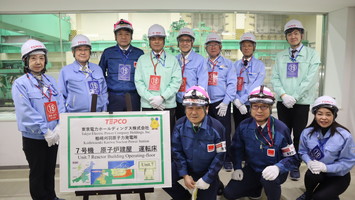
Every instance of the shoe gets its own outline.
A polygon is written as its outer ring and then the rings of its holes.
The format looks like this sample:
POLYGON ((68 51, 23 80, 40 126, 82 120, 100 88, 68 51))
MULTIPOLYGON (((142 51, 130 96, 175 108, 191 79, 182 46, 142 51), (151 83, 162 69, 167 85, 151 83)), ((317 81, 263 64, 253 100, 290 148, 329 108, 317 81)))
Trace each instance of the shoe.
POLYGON ((298 181, 300 177, 300 173, 299 169, 295 169, 295 170, 290 171, 290 179, 294 181, 298 181))
POLYGON ((52 200, 66 200, 61 198, 56 197, 52 200))
POLYGON ((249 196, 248 198, 252 200, 257 200, 261 199, 262 196, 261 195, 257 197, 255 197, 249 196))
POLYGON ((232 172, 233 170, 233 166, 232 162, 225 162, 224 164, 224 168, 226 172, 232 172))

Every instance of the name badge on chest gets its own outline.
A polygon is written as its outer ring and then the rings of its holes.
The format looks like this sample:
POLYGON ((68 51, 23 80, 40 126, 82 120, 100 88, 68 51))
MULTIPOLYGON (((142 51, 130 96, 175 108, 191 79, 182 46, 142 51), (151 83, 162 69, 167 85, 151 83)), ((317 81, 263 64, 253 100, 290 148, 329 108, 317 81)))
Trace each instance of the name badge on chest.
POLYGON ((316 146, 310 151, 309 155, 311 158, 319 161, 320 160, 324 157, 324 154, 320 148, 318 144, 317 146, 316 146))
POLYGON ((58 107, 56 101, 50 101, 52 102, 48 102, 44 103, 45 112, 48 123, 50 121, 59 120, 59 116, 58 107))
POLYGON ((218 81, 218 72, 208 72, 208 77, 209 75, 208 80, 208 85, 217 85, 218 81))
POLYGON ((95 94, 99 95, 100 94, 100 90, 99 83, 98 81, 88 81, 89 90, 90 94, 95 94))
POLYGON ((185 92, 186 90, 187 79, 188 78, 184 77, 182 78, 182 82, 179 89, 179 92, 185 92))
POLYGON ((268 148, 267 151, 267 156, 271 157, 275 157, 275 149, 271 148, 268 148))
POLYGON ((294 62, 292 63, 287 63, 287 77, 289 78, 294 77, 298 77, 298 64, 300 63, 294 62))
POLYGON ((148 90, 158 91, 160 90, 161 76, 155 75, 150 75, 149 86, 148 90))
POLYGON ((244 82, 244 77, 237 77, 237 91, 242 91, 244 82))
POLYGON ((119 64, 119 66, 118 71, 119 69, 118 76, 118 80, 126 81, 130 81, 131 67, 131 65, 127 64, 119 64))

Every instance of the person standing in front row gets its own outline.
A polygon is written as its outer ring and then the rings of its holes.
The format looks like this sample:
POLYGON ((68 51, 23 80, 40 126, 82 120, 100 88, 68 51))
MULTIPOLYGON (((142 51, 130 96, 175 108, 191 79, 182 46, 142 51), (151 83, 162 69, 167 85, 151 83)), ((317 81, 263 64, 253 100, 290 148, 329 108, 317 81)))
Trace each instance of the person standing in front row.
POLYGON ((133 111, 138 111, 141 109, 139 96, 134 82, 134 78, 136 63, 139 57, 145 53, 141 50, 131 45, 133 30, 132 24, 126 20, 122 19, 114 24, 114 33, 117 44, 116 45, 105 49, 100 59, 99 66, 101 67, 107 82, 108 90, 108 100, 109 102, 107 111, 111 112, 118 111, 127 111, 130 109, 133 111))
POLYGON ((251 105, 251 117, 241 122, 233 137, 231 152, 233 156, 234 167, 235 171, 232 174, 232 178, 224 190, 224 196, 228 199, 232 200, 244 197, 249 197, 252 199, 260 199, 263 187, 268 200, 280 200, 281 196, 281 185, 286 181, 289 171, 297 167, 299 162, 297 155, 290 136, 289 130, 283 122, 271 116, 272 108, 275 101, 273 93, 267 88, 262 85, 253 89, 248 98, 251 105), (245 165, 241 165, 245 159, 245 165))
POLYGON ((186 117, 183 117, 178 120, 172 136, 172 187, 163 189, 175 200, 191 200, 191 195, 178 181, 183 178, 184 184, 188 189, 194 189, 193 194, 195 198, 197 190, 197 199, 202 200, 207 200, 216 199, 219 186, 219 181, 218 174, 223 164, 226 150, 226 146, 224 136, 225 130, 222 124, 217 120, 207 115, 209 103, 209 97, 207 92, 200 86, 193 86, 186 91, 182 103, 185 108, 186 117))
MULTIPOLYGON (((305 128, 308 122, 309 109, 310 105, 317 96, 318 77, 318 73, 320 62, 320 58, 314 49, 307 47, 302 44, 302 40, 304 35, 304 28, 301 22, 297 20, 291 20, 285 24, 284 30, 287 41, 291 47, 277 54, 275 64, 272 70, 272 74, 271 81, 273 88, 276 93, 278 118, 285 123, 293 134, 293 140, 297 153, 298 151, 299 141, 302 130, 305 128)), ((300 177, 300 173, 298 168, 290 172, 290 179, 297 181, 300 177)))
POLYGON ((299 153, 302 159, 307 165, 308 169, 305 175, 304 181, 306 190, 307 191, 296 200, 339 200, 339 195, 343 193, 347 189, 350 184, 351 179, 350 170, 355 166, 355 143, 349 130, 335 121, 338 110, 335 99, 328 96, 321 96, 315 100, 312 108, 312 112, 314 115, 314 119, 310 125, 302 132, 300 142, 299 153))
POLYGON ((55 172, 59 138, 59 131, 58 127, 59 119, 59 114, 64 112, 63 100, 54 78, 45 74, 48 61, 47 50, 43 43, 36 40, 30 39, 22 45, 21 51, 25 74, 15 80, 12 87, 12 95, 14 102, 17 122, 19 131, 22 133, 22 147, 29 165, 29 188, 32 199, 37 200, 63 200, 56 197, 55 186, 55 172))
POLYGON ((236 89, 236 97, 233 102, 234 103, 233 112, 234 119, 235 125, 235 129, 237 129, 238 125, 245 119, 250 117, 250 104, 248 101, 248 96, 252 90, 258 86, 262 85, 265 77, 265 66, 263 62, 255 58, 253 54, 256 48, 256 40, 255 36, 251 33, 244 33, 240 39, 240 49, 243 55, 242 59, 235 62, 237 80, 236 89))
POLYGON ((210 94, 210 98, 211 102, 209 112, 208 114, 218 120, 222 123, 226 130, 226 139, 227 151, 226 160, 224 164, 225 171, 232 171, 232 163, 230 159, 229 150, 230 145, 231 141, 231 109, 230 102, 235 99, 236 91, 236 73, 232 61, 226 58, 221 55, 222 45, 222 41, 220 36, 215 33, 210 33, 206 39, 205 47, 209 57, 205 59, 208 66, 208 93, 210 94))
POLYGON ((101 69, 98 65, 89 62, 90 57, 91 53, 91 43, 89 39, 84 35, 79 34, 72 39, 71 47, 74 59, 76 60, 73 63, 63 67, 60 72, 58 80, 59 89, 63 95, 65 103, 66 112, 90 112, 92 104, 94 94, 97 95, 97 99, 96 110, 98 112, 106 111, 108 102, 107 97, 107 87, 106 82, 101 69))
POLYGON ((177 94, 177 101, 176 116, 176 120, 184 116, 185 116, 185 109, 182 104, 182 100, 185 93, 187 89, 195 85, 198 85, 204 88, 207 88, 208 78, 208 71, 206 63, 204 61, 204 57, 198 54, 193 50, 193 46, 195 38, 194 32, 189 28, 185 28, 180 29, 177 38, 178 46, 181 53, 176 56, 178 60, 181 67, 182 73, 182 83, 177 94))
POLYGON ((135 83, 138 93, 141 98, 142 111, 159 110, 166 110, 170 111, 170 126, 171 134, 175 124, 176 93, 177 93, 180 87, 182 78, 181 71, 178 61, 174 56, 169 54, 164 51, 165 39, 166 35, 165 30, 161 25, 155 24, 149 28, 148 33, 149 43, 151 50, 150 52, 143 55, 138 59, 135 77, 135 83))

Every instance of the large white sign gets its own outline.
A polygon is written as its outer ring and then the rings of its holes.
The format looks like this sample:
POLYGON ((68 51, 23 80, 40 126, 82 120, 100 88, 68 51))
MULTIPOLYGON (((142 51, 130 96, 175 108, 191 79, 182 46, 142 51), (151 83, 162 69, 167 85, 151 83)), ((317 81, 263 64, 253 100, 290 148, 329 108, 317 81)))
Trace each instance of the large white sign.
POLYGON ((154 188, 171 187, 170 130, 169 111, 162 111, 160 112, 119 112, 111 114, 105 113, 65 113, 60 115, 61 126, 60 141, 60 191, 64 192, 84 190, 103 190, 156 187, 154 188))

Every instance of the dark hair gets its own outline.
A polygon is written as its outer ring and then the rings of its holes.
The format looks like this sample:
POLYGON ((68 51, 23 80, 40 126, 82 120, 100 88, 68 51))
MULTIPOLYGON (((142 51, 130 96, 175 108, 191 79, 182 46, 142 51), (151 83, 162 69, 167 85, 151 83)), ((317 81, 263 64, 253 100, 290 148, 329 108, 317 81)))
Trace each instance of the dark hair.
MULTIPOLYGON (((338 128, 342 128, 346 130, 350 133, 350 131, 348 129, 337 122, 336 121, 332 121, 334 122, 329 126, 330 132, 330 136, 332 136, 336 133, 340 134, 340 132, 336 129, 338 128)), ((322 127, 316 122, 315 118, 314 118, 310 125, 305 128, 314 128, 309 132, 309 136, 310 136, 316 132, 319 131, 321 131, 322 127)))
POLYGON ((301 34, 304 34, 304 29, 300 28, 291 28, 285 31, 285 35, 286 35, 294 31, 294 30, 298 30, 301 34))
MULTIPOLYGON (((29 68, 29 57, 31 56, 27 55, 23 58, 24 68, 24 73, 30 73, 31 71, 29 68)), ((43 75, 46 71, 47 59, 47 55, 45 55, 45 62, 44 67, 41 72, 43 75)))

